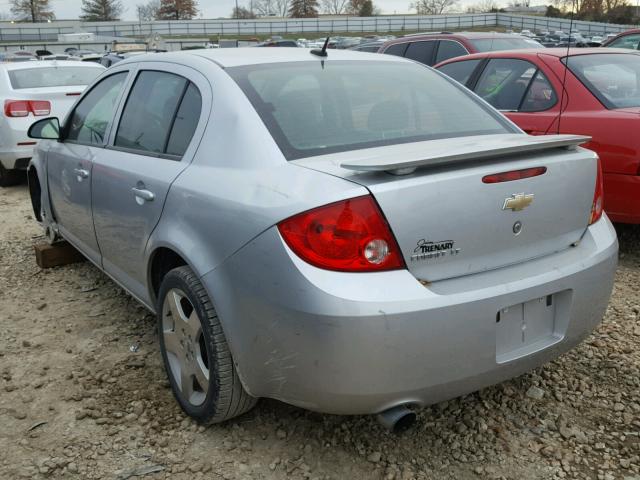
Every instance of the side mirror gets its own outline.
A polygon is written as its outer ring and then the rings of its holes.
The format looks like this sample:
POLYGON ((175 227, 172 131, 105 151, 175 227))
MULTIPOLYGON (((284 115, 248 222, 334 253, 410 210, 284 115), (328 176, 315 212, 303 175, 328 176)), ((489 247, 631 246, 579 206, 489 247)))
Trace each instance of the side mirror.
POLYGON ((28 131, 28 137, 35 139, 43 139, 60 140, 60 126, 58 118, 54 117, 43 119, 32 124, 28 131))

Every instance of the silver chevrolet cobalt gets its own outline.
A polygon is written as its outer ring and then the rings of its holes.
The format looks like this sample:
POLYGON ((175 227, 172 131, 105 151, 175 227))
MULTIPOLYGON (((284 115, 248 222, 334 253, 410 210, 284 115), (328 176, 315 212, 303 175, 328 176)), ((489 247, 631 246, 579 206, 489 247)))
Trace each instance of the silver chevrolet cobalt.
POLYGON ((161 352, 174 395, 186 413, 201 422, 221 422, 251 409, 259 396, 272 398, 308 409, 339 414, 379 414, 392 426, 409 423, 410 409, 464 394, 526 372, 572 348, 599 323, 609 300, 617 259, 617 238, 602 208, 602 178, 596 154, 577 146, 588 139, 575 136, 530 137, 469 91, 429 68, 401 58, 344 51, 317 52, 282 48, 199 51, 138 56, 110 68, 85 92, 64 120, 46 119, 33 124, 30 135, 42 139, 28 173, 34 213, 52 241, 64 238, 157 316, 161 352))

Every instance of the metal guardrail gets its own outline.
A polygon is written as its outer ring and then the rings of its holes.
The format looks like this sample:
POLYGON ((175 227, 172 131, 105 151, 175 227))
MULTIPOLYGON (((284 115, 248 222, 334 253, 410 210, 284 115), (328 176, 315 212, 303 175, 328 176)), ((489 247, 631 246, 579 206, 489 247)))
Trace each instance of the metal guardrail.
MULTIPOLYGON (((293 33, 301 35, 328 32, 335 33, 345 33, 421 31, 500 27, 511 29, 560 30, 568 32, 570 21, 566 19, 497 13, 487 14, 460 14, 425 16, 412 15, 400 16, 354 17, 326 17, 303 19, 264 18, 248 20, 225 19, 211 20, 138 22, 76 22, 70 25, 65 22, 40 24, 0 24, 0 42, 41 41, 53 42, 57 40, 58 34, 84 32, 91 32, 97 35, 119 37, 123 36, 132 37, 148 36, 155 33, 165 36, 203 36, 234 35, 243 36, 258 35, 289 34, 293 33)), ((573 30, 592 34, 601 33, 617 33, 633 27, 629 25, 608 24, 595 22, 573 21, 573 30)))

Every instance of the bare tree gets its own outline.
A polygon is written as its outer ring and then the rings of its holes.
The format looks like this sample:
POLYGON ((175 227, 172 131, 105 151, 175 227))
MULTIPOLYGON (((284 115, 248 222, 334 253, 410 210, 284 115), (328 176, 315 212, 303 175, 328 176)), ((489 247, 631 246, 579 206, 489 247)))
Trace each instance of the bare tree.
POLYGON ((136 7, 137 14, 139 21, 152 21, 157 19, 160 6, 160 0, 151 0, 144 4, 138 4, 136 7))
POLYGON ((254 0, 253 5, 253 9, 255 13, 259 16, 269 16, 286 17, 288 12, 289 6, 289 0, 254 0))
POLYGON ((20 21, 41 22, 55 19, 55 14, 50 10, 49 0, 11 0, 10 3, 11 7, 11 11, 15 18, 20 21))
POLYGON ((321 0, 321 6, 322 12, 327 14, 334 15, 341 15, 347 12, 347 8, 350 2, 349 0, 321 0))
POLYGON ((240 19, 251 19, 256 18, 256 15, 251 10, 241 6, 239 7, 234 7, 232 11, 231 18, 240 19))
POLYGON ((442 14, 456 6, 459 0, 417 0, 416 2, 409 5, 409 9, 416 10, 417 14, 422 15, 438 15, 442 14))
POLYGON ((497 11, 499 8, 498 3, 494 0, 482 0, 475 4, 471 5, 466 9, 467 13, 489 13, 497 11))

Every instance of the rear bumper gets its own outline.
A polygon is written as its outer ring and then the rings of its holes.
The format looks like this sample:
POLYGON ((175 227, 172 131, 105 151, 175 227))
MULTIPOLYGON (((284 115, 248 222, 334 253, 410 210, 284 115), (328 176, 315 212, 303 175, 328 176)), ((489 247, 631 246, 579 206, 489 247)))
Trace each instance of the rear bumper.
POLYGON ((604 207, 611 220, 615 222, 640 224, 640 175, 610 174, 604 173, 604 207))
POLYGON ((5 169, 14 169, 25 170, 28 166, 29 162, 33 155, 34 147, 32 146, 28 148, 10 151, 0 151, 0 162, 5 169))
POLYGON ((269 397, 312 410, 341 414, 376 413, 399 404, 425 405, 467 393, 521 374, 546 362, 574 346, 600 322, 609 299, 617 263, 617 241, 614 229, 606 216, 588 229, 579 245, 549 256, 509 267, 423 286, 406 270, 368 274, 351 274, 323 271, 302 262, 284 245, 276 229, 270 229, 202 278, 218 311, 244 386, 254 396, 269 397), (497 355, 500 348, 495 317, 499 310, 553 294, 557 300, 553 334, 547 340, 510 355, 497 355))

